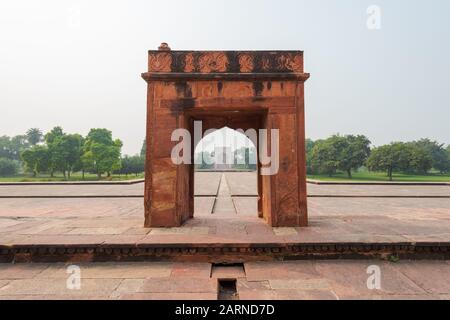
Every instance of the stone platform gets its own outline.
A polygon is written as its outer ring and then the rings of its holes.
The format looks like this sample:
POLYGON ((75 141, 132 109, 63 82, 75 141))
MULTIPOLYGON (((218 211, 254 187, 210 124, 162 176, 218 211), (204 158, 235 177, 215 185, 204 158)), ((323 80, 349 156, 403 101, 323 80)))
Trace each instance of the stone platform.
POLYGON ((125 262, 83 263, 77 264, 81 272, 80 289, 67 289, 67 271, 70 264, 56 263, 0 264, 0 300, 11 299, 44 300, 63 299, 83 299, 166 300, 170 299, 209 300, 223 299, 220 293, 219 279, 236 279, 236 290, 231 298, 235 300, 276 300, 280 299, 293 300, 338 300, 360 299, 387 300, 404 299, 425 300, 450 299, 450 261, 400 261, 395 263, 376 260, 342 260, 338 261, 324 260, 306 261, 248 262, 241 265, 225 266, 213 265, 209 263, 171 262, 125 262), (367 287, 368 268, 376 266, 380 271, 380 288, 371 289, 367 287))
POLYGON ((116 260, 170 260, 224 262, 235 262, 263 260, 321 258, 366 258, 395 256, 421 258, 447 258, 450 252, 450 206, 449 187, 439 187, 375 186, 371 190, 368 185, 357 189, 353 186, 323 186, 315 185, 309 189, 310 195, 321 196, 309 198, 310 225, 306 228, 271 228, 256 215, 256 199, 253 189, 254 175, 214 174, 202 177, 196 186, 195 217, 180 228, 143 228, 143 202, 141 198, 128 198, 141 192, 142 184, 127 186, 20 186, 0 186, 0 195, 4 196, 0 201, 0 261, 93 261, 116 260), (361 198, 360 195, 399 195, 399 198, 361 198), (14 196, 58 196, 55 198, 8 198, 8 194, 14 196), (92 196, 84 199, 65 198, 65 195, 92 196), (333 195, 346 195, 346 198, 334 198, 333 195), (420 195, 440 197, 424 198, 420 195), (101 198, 106 195, 113 198, 101 198))

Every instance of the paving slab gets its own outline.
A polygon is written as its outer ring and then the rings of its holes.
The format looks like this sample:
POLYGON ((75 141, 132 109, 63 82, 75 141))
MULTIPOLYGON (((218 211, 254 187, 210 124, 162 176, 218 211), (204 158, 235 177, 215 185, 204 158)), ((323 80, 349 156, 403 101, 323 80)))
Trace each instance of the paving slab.
POLYGON ((322 277, 327 279, 334 292, 340 297, 344 298, 359 295, 363 296, 380 295, 422 295, 427 294, 425 290, 394 267, 392 263, 381 261, 352 261, 348 262, 338 261, 321 261, 314 263, 315 268, 322 277), (379 268, 380 272, 380 289, 369 287, 367 283, 369 276, 373 274, 372 271, 368 272, 368 268, 372 266, 379 268))
POLYGON ((222 174, 221 172, 195 172, 194 179, 194 194, 197 196, 216 196, 218 191, 220 181, 222 174))
POLYGON ((169 279, 147 279, 144 283, 142 287, 138 292, 151 293, 217 293, 217 281, 214 279, 183 278, 182 278, 173 277, 169 279))
MULTIPOLYGON (((135 279, 158 278, 165 278, 170 276, 172 271, 172 263, 166 262, 140 262, 136 263, 126 262, 106 262, 102 263, 79 263, 75 264, 80 268, 80 274, 83 279, 135 279)), ((65 264, 57 263, 55 264, 50 264, 47 269, 35 276, 36 279, 45 279, 66 278, 68 277, 67 268, 73 264, 65 264)))
POLYGON ((122 280, 120 279, 82 279, 80 290, 67 288, 67 278, 61 278, 50 281, 47 279, 24 279, 12 280, 6 285, 0 288, 0 296, 11 296, 36 295, 40 296, 45 295, 72 296, 80 297, 82 296, 109 297, 112 292, 116 289, 122 280))
POLYGON ((182 278, 186 277, 191 278, 198 278, 209 279, 211 275, 211 263, 201 263, 197 262, 189 263, 185 262, 183 263, 174 263, 172 268, 171 277, 182 278))

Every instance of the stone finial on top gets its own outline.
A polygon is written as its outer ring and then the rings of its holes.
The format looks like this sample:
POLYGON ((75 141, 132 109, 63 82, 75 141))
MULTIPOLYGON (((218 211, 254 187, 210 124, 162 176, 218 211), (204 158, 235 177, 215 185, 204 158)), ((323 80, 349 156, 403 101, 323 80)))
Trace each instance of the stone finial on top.
POLYGON ((160 46, 158 48, 159 51, 170 51, 171 49, 167 43, 163 42, 162 42, 160 46))

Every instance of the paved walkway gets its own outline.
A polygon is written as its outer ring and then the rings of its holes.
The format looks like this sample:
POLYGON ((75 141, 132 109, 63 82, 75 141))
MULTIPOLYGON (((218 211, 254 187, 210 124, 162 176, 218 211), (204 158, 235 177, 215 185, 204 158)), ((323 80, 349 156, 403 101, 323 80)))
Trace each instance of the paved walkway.
MULTIPOLYGON (((257 183, 255 174, 215 173, 199 173, 206 175, 197 181, 196 189, 205 196, 195 198, 195 217, 180 228, 150 229, 143 228, 143 202, 141 198, 83 199, 0 199, 0 245, 23 244, 45 244, 150 243, 273 243, 376 242, 450 242, 450 198, 436 199, 400 198, 396 199, 362 198, 308 198, 310 227, 306 228, 271 228, 261 219, 257 218, 257 198, 249 196, 252 183, 257 183)), ((51 186, 1 187, 0 192, 19 193, 18 188, 26 188, 21 192, 60 194, 88 193, 92 194, 121 192, 125 194, 139 191, 143 184, 128 186, 51 186)), ((355 193, 354 186, 308 186, 318 194, 324 188, 331 189, 325 193, 355 193)), ((418 194, 417 188, 410 191, 403 186, 388 186, 385 192, 392 194, 396 190, 404 194, 418 194)), ((434 193, 444 194, 449 189, 445 187, 419 187, 434 193)), ((376 190, 380 190, 381 186, 376 186, 376 190)))
POLYGON ((67 284, 69 277, 74 275, 73 267, 68 269, 66 264, 0 264, 0 300, 7 299, 175 299, 214 300, 218 298, 219 292, 218 279, 232 279, 236 281, 235 295, 230 298, 264 300, 287 299, 295 300, 314 299, 450 299, 450 261, 402 261, 395 263, 375 260, 371 261, 358 261, 346 260, 339 261, 253 262, 235 266, 213 266, 208 263, 164 263, 156 262, 128 263, 120 262, 79 264, 80 284, 79 290, 72 285, 78 283, 69 280, 69 288, 67 284), (367 286, 368 278, 375 273, 379 275, 379 288, 376 281, 369 281, 372 289, 367 286))
MULTIPOLYGON (((213 214, 207 211, 196 212, 194 219, 190 220, 181 228, 155 229, 143 229, 143 199, 120 199, 32 199, 0 199, 0 244, 91 243, 143 243, 210 242, 229 243, 252 242, 323 242, 336 241, 375 242, 424 241, 441 242, 450 241, 450 199, 386 199, 310 198, 308 202, 309 206, 310 224, 309 228, 271 228, 261 219, 257 218, 256 209, 256 199, 245 198, 241 201, 234 199, 237 213, 213 214), (253 204, 254 212, 249 211, 253 204)), ((198 201, 206 201, 201 197, 198 201)), ((198 204, 197 207, 206 208, 198 204)))
MULTIPOLYGON (((12 186, 0 185, 0 197, 13 196, 126 196, 143 196, 144 183, 129 185, 36 185, 12 186)), ((391 196, 409 196, 413 197, 422 196, 445 196, 450 197, 450 186, 416 186, 394 185, 390 186, 386 185, 320 185, 308 184, 308 195, 320 195, 391 196)), ((217 172, 197 172, 195 175, 195 194, 199 196, 216 196, 222 176, 225 175, 230 194, 233 196, 257 196, 257 176, 255 172, 229 172, 225 173, 217 172)))

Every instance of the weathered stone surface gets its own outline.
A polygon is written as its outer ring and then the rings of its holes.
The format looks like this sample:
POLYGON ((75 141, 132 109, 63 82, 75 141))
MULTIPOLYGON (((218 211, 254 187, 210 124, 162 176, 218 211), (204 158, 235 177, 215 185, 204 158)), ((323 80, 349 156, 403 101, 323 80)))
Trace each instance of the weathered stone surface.
POLYGON ((316 269, 322 277, 327 278, 331 286, 338 296, 355 296, 359 295, 363 296, 378 295, 422 295, 426 293, 423 289, 395 268, 392 264, 381 261, 321 261, 315 263, 316 269), (367 272, 367 268, 372 265, 380 267, 381 281, 381 289, 370 289, 367 285, 367 279, 371 276, 367 272))
MULTIPOLYGON (((84 279, 103 279, 107 278, 116 279, 121 279, 125 278, 130 279, 161 278, 169 277, 171 273, 172 264, 167 262, 141 262, 137 263, 123 262, 104 262, 106 263, 85 264, 87 263, 76 264, 80 267, 81 277, 84 279)), ((47 279, 66 278, 68 277, 67 268, 69 264, 58 264, 50 264, 47 269, 37 275, 37 278, 47 279)))
POLYGON ((41 263, 34 263, 29 265, 25 264, 18 264, 0 263, 0 280, 15 279, 29 279, 34 277, 41 273, 49 267, 49 264, 41 263))
POLYGON ((186 278, 178 278, 174 277, 169 279, 149 279, 145 281, 143 287, 138 291, 148 293, 217 293, 217 281, 214 279, 186 278))
POLYGON ((394 268, 404 274, 416 284, 425 289, 428 293, 437 294, 450 294, 450 265, 445 261, 402 261, 394 265, 394 268), (447 279, 447 281, 443 281, 443 279, 447 279))
POLYGON ((66 283, 67 276, 66 278, 61 278, 50 281, 47 279, 23 279, 13 280, 3 287, 0 288, 0 296, 27 295, 49 295, 78 296, 76 297, 84 296, 109 297, 112 292, 120 283, 122 279, 82 279, 81 284, 81 290, 72 289, 68 289, 66 283))
POLYGON ((174 263, 172 268, 171 277, 176 277, 178 278, 182 277, 191 278, 198 278, 209 279, 211 274, 211 263, 174 263))

